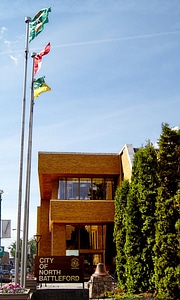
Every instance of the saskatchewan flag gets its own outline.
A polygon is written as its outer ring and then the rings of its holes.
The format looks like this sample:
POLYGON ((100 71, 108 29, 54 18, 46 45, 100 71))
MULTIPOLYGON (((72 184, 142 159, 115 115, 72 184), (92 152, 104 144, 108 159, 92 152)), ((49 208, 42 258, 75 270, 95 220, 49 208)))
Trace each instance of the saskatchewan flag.
POLYGON ((44 76, 39 78, 34 82, 34 98, 37 98, 41 93, 46 92, 51 90, 51 88, 46 84, 44 80, 44 76))
POLYGON ((35 17, 31 20, 30 24, 29 41, 30 42, 40 33, 42 32, 44 28, 44 24, 49 22, 48 17, 49 12, 51 12, 51 8, 45 8, 41 10, 34 16, 35 17))

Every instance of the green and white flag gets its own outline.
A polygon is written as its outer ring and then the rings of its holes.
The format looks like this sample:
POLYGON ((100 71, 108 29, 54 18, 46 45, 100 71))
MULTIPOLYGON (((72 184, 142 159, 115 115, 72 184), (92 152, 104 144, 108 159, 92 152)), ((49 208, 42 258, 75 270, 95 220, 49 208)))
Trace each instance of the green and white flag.
POLYGON ((41 10, 34 16, 35 17, 31 20, 30 24, 29 41, 30 42, 40 33, 42 32, 44 28, 44 24, 48 23, 49 22, 48 17, 49 12, 51 12, 51 8, 45 8, 41 10))

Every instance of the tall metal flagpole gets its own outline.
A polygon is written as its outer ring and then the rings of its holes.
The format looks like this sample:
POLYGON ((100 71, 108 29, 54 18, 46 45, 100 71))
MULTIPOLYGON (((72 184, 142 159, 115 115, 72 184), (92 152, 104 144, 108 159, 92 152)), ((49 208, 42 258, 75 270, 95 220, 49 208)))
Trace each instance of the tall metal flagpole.
POLYGON ((25 287, 26 286, 26 282, 27 262, 27 257, 28 235, 29 215, 30 192, 30 187, 31 167, 32 146, 32 140, 33 120, 33 116, 34 96, 34 60, 36 53, 32 53, 31 56, 33 59, 32 73, 31 86, 31 99, 30 104, 29 125, 28 145, 27 154, 27 164, 26 181, 26 185, 25 183, 26 189, 25 193, 24 210, 24 220, 23 233, 22 250, 22 254, 21 267, 22 265, 21 274, 21 285, 25 287))
POLYGON ((20 240, 21 220, 21 214, 22 194, 22 186, 23 170, 23 166, 24 146, 24 140, 25 124, 25 120, 26 100, 26 95, 27 75, 27 68, 28 58, 29 46, 28 48, 29 43, 28 38, 29 40, 29 24, 31 20, 30 16, 25 18, 26 28, 26 36, 25 53, 24 74, 23 98, 22 105, 22 122, 21 129, 20 158, 19 182, 18 199, 17 223, 17 234, 16 245, 15 266, 15 284, 17 284, 18 280, 19 267, 20 255, 20 240))

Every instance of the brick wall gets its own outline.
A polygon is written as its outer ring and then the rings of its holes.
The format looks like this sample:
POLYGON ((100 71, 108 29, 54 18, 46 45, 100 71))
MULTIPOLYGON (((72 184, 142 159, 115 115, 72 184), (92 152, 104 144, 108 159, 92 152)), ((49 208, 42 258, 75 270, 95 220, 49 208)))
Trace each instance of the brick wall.
POLYGON ((93 223, 95 224, 113 222, 114 220, 114 201, 110 200, 55 200, 51 200, 50 205, 50 220, 55 222, 64 223, 93 223))

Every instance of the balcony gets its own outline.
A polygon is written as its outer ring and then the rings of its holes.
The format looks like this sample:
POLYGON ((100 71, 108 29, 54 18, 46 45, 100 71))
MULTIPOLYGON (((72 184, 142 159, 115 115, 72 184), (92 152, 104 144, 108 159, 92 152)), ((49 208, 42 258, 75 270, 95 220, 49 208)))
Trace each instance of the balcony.
POLYGON ((115 209, 113 200, 50 200, 50 224, 54 223, 73 224, 103 224, 110 223, 114 222, 114 213, 115 209))

